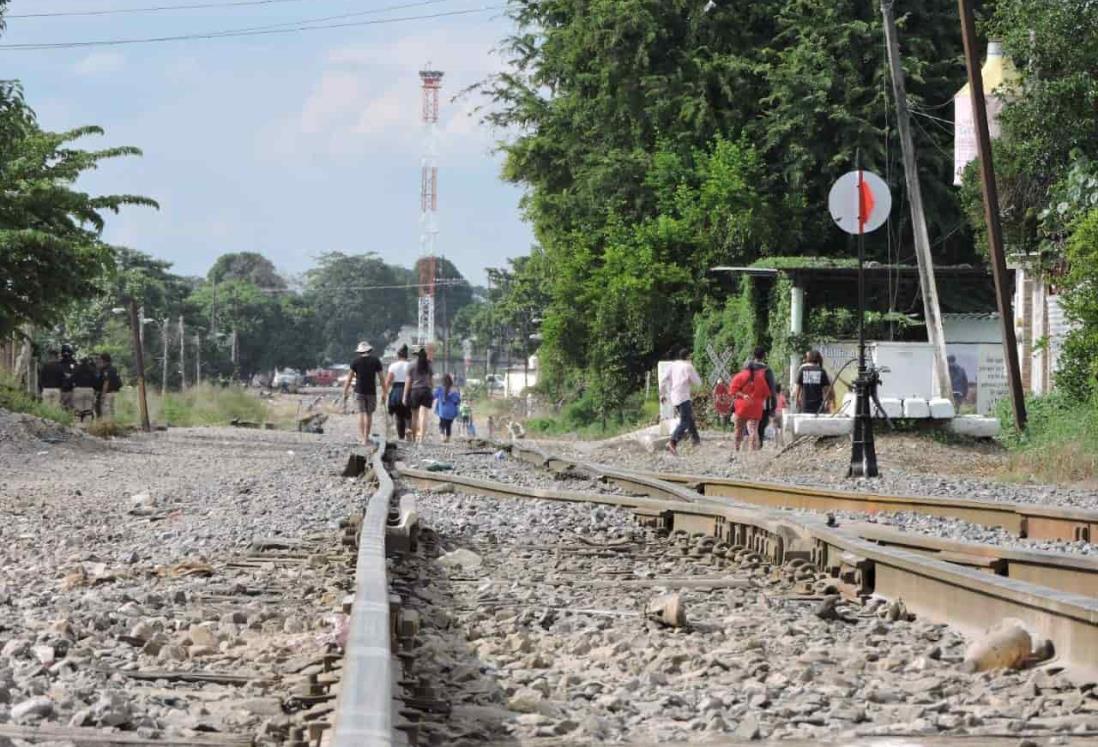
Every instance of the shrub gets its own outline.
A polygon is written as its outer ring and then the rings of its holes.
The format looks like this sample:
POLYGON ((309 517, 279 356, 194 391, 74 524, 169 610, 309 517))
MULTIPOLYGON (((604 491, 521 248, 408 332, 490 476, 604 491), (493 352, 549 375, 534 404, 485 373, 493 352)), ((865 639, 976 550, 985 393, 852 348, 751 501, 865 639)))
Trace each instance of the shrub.
POLYGON ((0 374, 0 409, 4 409, 14 412, 24 413, 59 423, 68 427, 73 423, 72 415, 61 407, 50 405, 37 399, 22 388, 16 380, 5 374, 0 374))
POLYGON ((1012 453, 1011 469, 1019 478, 1055 481, 1092 481, 1098 469, 1098 394, 1091 394, 1090 399, 1080 402, 1063 390, 1055 390, 1048 395, 1027 399, 1028 422, 1026 430, 1020 433, 1014 429, 1010 406, 1007 399, 1000 403, 998 413, 1001 424, 1001 441, 1012 453))

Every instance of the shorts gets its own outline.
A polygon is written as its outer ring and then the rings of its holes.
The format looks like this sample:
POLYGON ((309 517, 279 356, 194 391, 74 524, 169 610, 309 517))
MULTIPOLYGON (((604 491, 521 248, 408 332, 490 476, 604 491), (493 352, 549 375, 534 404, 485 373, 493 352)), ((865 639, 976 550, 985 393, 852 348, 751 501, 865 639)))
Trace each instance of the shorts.
POLYGON ((409 408, 414 413, 418 407, 432 408, 434 398, 430 388, 414 388, 410 391, 409 398, 409 408))
POLYGON ((358 413, 371 414, 376 410, 377 402, 377 398, 376 394, 360 394, 356 393, 355 398, 358 413))

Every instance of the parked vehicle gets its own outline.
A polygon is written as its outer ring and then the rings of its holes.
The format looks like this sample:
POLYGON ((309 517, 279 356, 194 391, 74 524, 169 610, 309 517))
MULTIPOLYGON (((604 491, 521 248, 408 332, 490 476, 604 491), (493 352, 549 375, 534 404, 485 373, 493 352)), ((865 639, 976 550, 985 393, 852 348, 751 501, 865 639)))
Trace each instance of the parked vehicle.
POLYGON ((304 382, 304 377, 296 369, 286 368, 277 372, 273 378, 271 384, 271 388, 287 393, 294 393, 298 392, 304 382))
POLYGON ((343 371, 333 367, 308 370, 305 375, 304 382, 306 386, 327 387, 335 386, 336 383, 343 371))

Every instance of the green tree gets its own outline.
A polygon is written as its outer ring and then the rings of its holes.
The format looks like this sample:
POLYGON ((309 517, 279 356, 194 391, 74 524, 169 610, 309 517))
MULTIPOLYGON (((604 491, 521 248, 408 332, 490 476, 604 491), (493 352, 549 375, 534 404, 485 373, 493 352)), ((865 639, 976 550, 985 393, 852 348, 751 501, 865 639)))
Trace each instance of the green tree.
MULTIPOLYGON (((903 205, 903 186, 890 107, 880 14, 876 6, 844 0, 770 0, 708 4, 684 0, 519 0, 509 6, 519 30, 505 45, 512 67, 488 84, 489 121, 519 134, 504 144, 504 177, 527 187, 522 208, 548 261, 543 275, 548 295, 541 360, 551 386, 563 386, 576 371, 593 368, 631 387, 661 354, 692 339, 692 321, 712 292, 707 272, 714 262, 748 263, 773 251, 810 256, 847 251, 847 239, 830 224, 824 205, 833 179, 852 167, 859 150, 864 164, 892 178, 896 205, 903 205), (610 323, 615 314, 637 320, 643 330, 627 334, 610 323), (637 351, 605 349, 635 339, 637 351)), ((933 116, 963 82, 956 8, 950 0, 928 0, 900 18, 910 98, 919 115, 916 137, 936 249, 953 259, 971 257, 962 214, 951 188, 951 136, 933 116)), ((910 244, 902 211, 897 211, 893 244, 910 244)), ((869 246, 874 257, 888 258, 884 236, 869 246)))
POLYGON ((245 280, 260 288, 271 289, 285 289, 287 285, 285 279, 279 274, 271 261, 261 254, 254 252, 239 252, 220 255, 206 276, 210 283, 217 283, 227 280, 245 280))
POLYGON ((375 254, 349 255, 334 252, 321 255, 316 266, 306 273, 305 299, 314 310, 316 336, 324 342, 320 353, 326 361, 350 361, 357 341, 367 340, 379 351, 394 339, 403 325, 413 323, 416 318, 416 278, 412 270, 387 264, 375 254))
POLYGON ((113 268, 112 249, 100 240, 107 212, 117 212, 125 205, 157 206, 151 199, 129 195, 92 196, 74 188, 79 177, 110 158, 141 154, 136 148, 120 147, 87 152, 71 145, 74 141, 103 131, 96 127, 86 127, 62 133, 40 131, 24 104, 17 84, 0 84, 0 187, 5 197, 0 203, 0 306, 0 333, 5 334, 25 323, 49 325, 59 321, 67 306, 75 300, 96 294, 99 279, 113 268))

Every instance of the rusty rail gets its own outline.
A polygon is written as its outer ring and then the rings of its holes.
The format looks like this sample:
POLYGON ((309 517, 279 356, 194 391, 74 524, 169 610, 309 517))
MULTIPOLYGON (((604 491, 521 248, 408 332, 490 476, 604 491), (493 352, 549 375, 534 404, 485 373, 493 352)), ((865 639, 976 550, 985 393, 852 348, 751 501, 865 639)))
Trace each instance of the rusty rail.
POLYGON ((385 437, 380 435, 372 461, 378 487, 368 500, 359 535, 355 575, 355 590, 331 743, 332 747, 387 747, 398 742, 393 731, 393 675, 389 594, 385 554, 386 527, 394 486, 383 461, 386 445, 385 437))
POLYGON ((646 476, 688 486, 705 496, 730 498, 757 505, 825 511, 844 510, 871 513, 890 511, 906 511, 947 518, 960 519, 985 526, 1002 528, 1024 538, 1048 540, 1087 541, 1098 540, 1098 512, 1075 508, 957 498, 878 495, 775 483, 757 482, 699 475, 664 473, 640 473, 646 476))
POLYGON ((1095 563, 1061 554, 996 550, 1000 560, 1031 575, 1005 576, 975 561, 970 543, 939 542, 937 546, 918 546, 914 535, 906 535, 905 544, 883 534, 878 527, 828 527, 822 516, 800 515, 754 506, 733 506, 717 498, 702 496, 685 486, 611 467, 579 463, 515 444, 514 455, 554 470, 578 469, 650 496, 642 497, 532 489, 500 483, 397 467, 401 477, 424 487, 448 482, 467 492, 509 498, 537 498, 574 501, 586 500, 630 508, 667 529, 710 534, 731 544, 750 548, 778 565, 800 557, 837 579, 849 594, 875 594, 904 601, 908 609, 929 620, 948 623, 969 635, 979 635, 1005 618, 1019 619, 1037 637, 1048 638, 1055 646, 1057 662, 1074 678, 1091 681, 1098 676, 1098 593, 1094 583, 1095 563), (1078 573, 1079 588, 1056 589, 1040 582, 1054 572, 1049 567, 1078 573), (958 552, 962 543, 970 552, 958 552))

